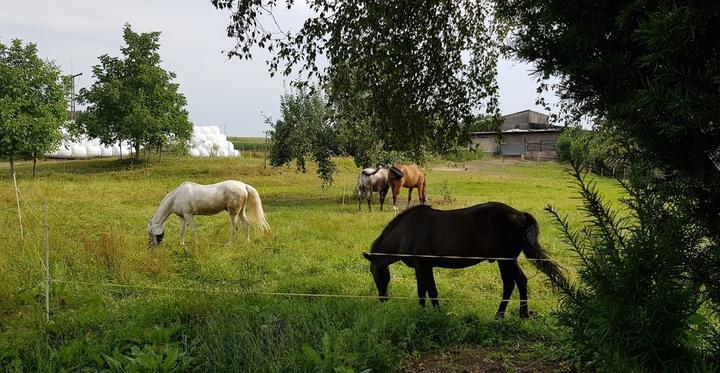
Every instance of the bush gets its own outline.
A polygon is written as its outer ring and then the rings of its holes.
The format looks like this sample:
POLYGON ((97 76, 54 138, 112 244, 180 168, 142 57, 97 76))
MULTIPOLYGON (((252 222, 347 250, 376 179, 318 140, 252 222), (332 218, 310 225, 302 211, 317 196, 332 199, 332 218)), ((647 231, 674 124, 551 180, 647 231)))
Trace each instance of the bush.
MULTIPOLYGON (((695 295, 697 289, 684 269, 684 258, 698 243, 683 213, 664 201, 653 187, 639 182, 647 179, 633 175, 632 181, 624 186, 629 196, 624 201, 627 210, 615 210, 598 195, 592 182, 588 182, 580 172, 580 166, 576 163, 574 168, 589 223, 580 229, 571 229, 567 221, 548 206, 548 210, 557 219, 567 242, 578 255, 581 263, 578 284, 557 284, 564 294, 563 305, 558 312, 560 322, 571 329, 571 339, 583 362, 590 362, 599 369, 611 371, 666 371, 691 370, 694 364, 707 364, 697 359, 703 355, 703 342, 712 338, 706 327, 708 319, 699 311, 701 302, 695 295)), ((633 168, 637 170, 642 167, 636 164, 633 168)))
POLYGON ((624 164, 621 160, 624 147, 612 133, 606 130, 598 130, 588 131, 577 127, 575 128, 569 128, 560 135, 557 142, 558 156, 560 160, 579 164, 582 168, 587 169, 599 175, 621 175, 625 170, 624 164))

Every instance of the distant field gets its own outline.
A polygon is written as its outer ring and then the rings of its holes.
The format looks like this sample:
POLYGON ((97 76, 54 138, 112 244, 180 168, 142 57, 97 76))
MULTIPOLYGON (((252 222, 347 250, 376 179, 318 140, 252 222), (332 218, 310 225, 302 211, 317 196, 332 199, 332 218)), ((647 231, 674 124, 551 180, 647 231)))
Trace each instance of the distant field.
POLYGON ((232 142, 235 148, 236 149, 242 151, 251 151, 255 152, 260 151, 265 151, 267 145, 265 137, 235 137, 229 136, 228 141, 232 142))
MULTIPOLYGON (((38 179, 30 180, 30 165, 21 163, 18 177, 27 232, 24 242, 20 240, 12 180, 5 175, 0 180, 0 366, 10 370, 48 371, 90 369, 132 370, 341 371, 393 371, 408 357, 458 344, 469 344, 500 349, 508 356, 526 353, 531 357, 562 357, 564 331, 557 327, 551 313, 557 301, 542 277, 527 261, 520 262, 530 280, 530 305, 540 316, 525 322, 517 317, 517 293, 510 305, 511 314, 501 323, 492 319, 502 291, 497 265, 486 263, 463 270, 435 270, 441 298, 462 298, 466 301, 445 301, 440 311, 417 307, 414 272, 400 264, 391 266, 390 296, 408 297, 381 304, 374 298, 324 298, 261 295, 257 293, 282 293, 372 296, 377 294, 362 253, 395 215, 390 211, 358 212, 353 190, 358 170, 350 159, 340 159, 335 183, 323 190, 313 168, 303 175, 292 168, 265 168, 261 158, 190 158, 170 156, 151 161, 148 170, 114 159, 38 163, 38 179), (228 215, 195 218, 199 229, 188 233, 186 252, 178 245, 178 221, 174 216, 167 220, 165 241, 159 248, 147 249, 146 225, 163 196, 184 180, 206 183, 238 178, 259 190, 272 231, 264 236, 253 230, 251 242, 238 241, 228 246, 228 215), (50 206, 51 275, 57 281, 51 288, 51 323, 44 323, 42 199, 47 198, 50 206), (134 287, 106 287, 97 284, 126 284, 134 287), (181 289, 204 289, 212 292, 185 291, 181 289)), ((444 210, 489 201, 501 201, 533 214, 541 225, 541 241, 553 256, 572 270, 574 261, 543 208, 549 204, 568 215, 571 222, 582 221, 577 194, 563 164, 492 160, 482 161, 440 163, 427 170, 429 203, 444 210)), ((600 178, 597 186, 612 200, 617 200, 621 193, 612 180, 600 178)), ((231 138, 239 144, 264 144, 264 138, 231 138)))

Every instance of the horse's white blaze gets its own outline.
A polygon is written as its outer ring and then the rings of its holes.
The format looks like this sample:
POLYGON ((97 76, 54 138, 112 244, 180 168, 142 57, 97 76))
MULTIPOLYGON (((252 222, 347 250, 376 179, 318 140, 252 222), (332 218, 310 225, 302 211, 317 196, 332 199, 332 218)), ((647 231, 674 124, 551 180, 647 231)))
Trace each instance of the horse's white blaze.
POLYGON ((249 239, 247 226, 249 222, 246 216, 246 206, 251 210, 251 221, 256 224, 264 231, 269 229, 258 192, 251 186, 236 180, 228 180, 216 184, 204 185, 186 181, 164 197, 148 225, 148 232, 151 240, 157 243, 157 236, 162 234, 164 222, 171 214, 175 214, 181 218, 180 238, 181 244, 184 244, 184 233, 186 224, 194 229, 195 225, 193 215, 213 215, 226 210, 230 216, 231 241, 237 230, 238 219, 242 221, 245 228, 245 236, 249 239))

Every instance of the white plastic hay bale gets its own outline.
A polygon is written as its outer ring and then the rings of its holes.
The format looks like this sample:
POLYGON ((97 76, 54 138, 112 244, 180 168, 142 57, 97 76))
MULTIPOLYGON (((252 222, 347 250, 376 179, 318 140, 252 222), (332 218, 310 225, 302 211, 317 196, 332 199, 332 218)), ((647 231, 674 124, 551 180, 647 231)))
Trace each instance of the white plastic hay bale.
POLYGON ((78 144, 75 144, 71 145, 71 158, 86 158, 87 156, 87 149, 85 146, 78 144))
POLYGON ((101 149, 101 156, 104 157, 109 157, 113 156, 113 149, 112 147, 104 146, 101 149))
POLYGON ((207 149, 203 147, 197 149, 200 157, 208 157, 210 155, 207 149))
POLYGON ((94 145, 88 145, 86 146, 87 152, 87 156, 88 158, 93 157, 98 157, 102 155, 101 148, 100 146, 94 145))
POLYGON ((190 148, 189 153, 191 156, 196 157, 200 157, 200 150, 197 148, 190 148))
POLYGON ((221 133, 219 127, 217 126, 208 126, 209 130, 209 133, 214 134, 219 134, 221 133))
POLYGON ((240 155, 240 152, 237 150, 232 150, 232 156, 237 157, 241 156, 240 155))
POLYGON ((228 146, 229 151, 235 150, 234 144, 232 142, 228 141, 227 144, 227 148, 228 146))

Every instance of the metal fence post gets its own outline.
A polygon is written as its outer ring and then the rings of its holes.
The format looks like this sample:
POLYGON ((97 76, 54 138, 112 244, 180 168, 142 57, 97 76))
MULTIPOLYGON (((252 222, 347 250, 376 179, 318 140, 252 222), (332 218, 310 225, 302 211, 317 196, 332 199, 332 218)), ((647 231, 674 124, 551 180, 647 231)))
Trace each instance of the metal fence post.
POLYGON ((46 321, 50 321, 50 273, 49 250, 49 229, 48 206, 47 197, 44 201, 44 214, 45 222, 44 226, 45 230, 45 305, 46 321))

